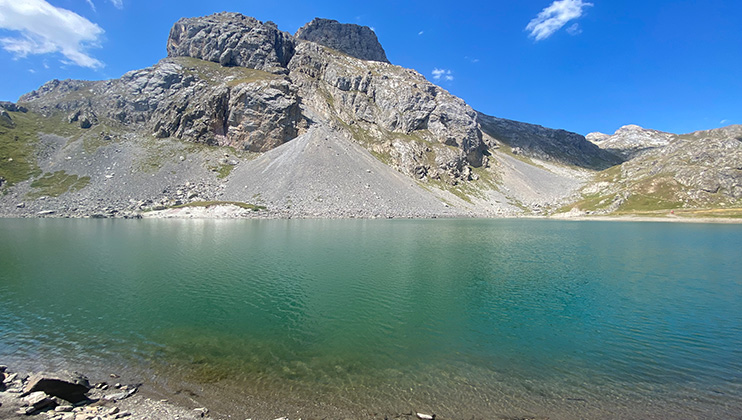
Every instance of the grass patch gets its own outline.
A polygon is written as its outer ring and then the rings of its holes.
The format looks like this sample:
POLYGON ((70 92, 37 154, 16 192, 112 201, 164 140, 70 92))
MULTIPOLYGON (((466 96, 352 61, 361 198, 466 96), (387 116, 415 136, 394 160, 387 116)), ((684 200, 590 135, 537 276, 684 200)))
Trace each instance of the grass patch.
POLYGON ((682 202, 668 200, 660 197, 640 194, 632 194, 619 208, 616 212, 616 214, 658 210, 672 210, 681 208, 683 204, 682 202))
POLYGON ((185 74, 194 76, 199 79, 204 81, 213 86, 221 84, 226 82, 226 86, 233 87, 245 83, 251 83, 266 80, 278 80, 282 77, 265 71, 252 69, 237 66, 233 67, 224 67, 217 63, 212 62, 190 57, 179 57, 169 59, 174 62, 183 66, 185 74))
POLYGON ((30 198, 35 199, 43 196, 56 197, 68 192, 78 191, 86 187, 90 182, 90 177, 86 176, 82 177, 75 175, 68 174, 64 171, 59 171, 52 173, 48 173, 32 182, 31 186, 34 190, 26 194, 30 198))
POLYGON ((188 203, 170 207, 177 209, 177 208, 200 207, 208 208, 213 206, 226 205, 233 205, 247 210, 256 211, 266 210, 266 207, 264 206, 241 202, 227 201, 196 201, 188 203))
POLYGON ((38 176, 42 173, 38 166, 35 154, 40 134, 52 134, 71 139, 82 139, 85 152, 91 154, 100 147, 109 144, 114 140, 104 140, 104 133, 111 133, 110 128, 103 124, 98 124, 88 129, 81 129, 78 124, 68 122, 65 116, 60 113, 48 117, 29 111, 25 113, 19 112, 8 112, 15 126, 13 127, 0 126, 0 176, 6 180, 6 187, 38 176))
POLYGON ((559 209, 558 212, 566 212, 575 207, 584 211, 596 211, 607 207, 613 203, 615 195, 602 195, 597 193, 593 194, 583 195, 582 199, 572 204, 570 204, 559 209))
POLYGON ((621 165, 616 165, 614 166, 599 172, 595 175, 595 180, 601 182, 618 182, 621 178, 621 165))
POLYGON ((210 166, 209 169, 214 172, 216 172, 217 175, 216 175, 218 179, 223 179, 229 176, 234 168, 235 166, 236 165, 224 164, 219 164, 215 166, 210 166))
POLYGON ((11 128, 4 126, 0 126, 0 176, 5 180, 8 187, 41 174, 41 170, 37 166, 35 154, 35 147, 39 140, 39 121, 32 113, 8 112, 15 126, 11 128))

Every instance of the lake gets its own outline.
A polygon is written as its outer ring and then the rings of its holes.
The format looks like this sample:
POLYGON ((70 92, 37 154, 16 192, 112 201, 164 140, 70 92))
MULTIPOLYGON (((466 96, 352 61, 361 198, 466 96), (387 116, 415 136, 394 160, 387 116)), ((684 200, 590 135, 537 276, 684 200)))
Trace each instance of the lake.
POLYGON ((389 417, 413 411, 435 413, 442 419, 548 417, 552 419, 707 418, 738 418, 742 404, 742 225, 525 220, 116 220, 0 219, 0 363, 33 370, 71 368, 103 375, 113 370, 148 382, 163 395, 184 395, 211 408, 214 414, 270 419, 285 415, 295 418, 389 417))

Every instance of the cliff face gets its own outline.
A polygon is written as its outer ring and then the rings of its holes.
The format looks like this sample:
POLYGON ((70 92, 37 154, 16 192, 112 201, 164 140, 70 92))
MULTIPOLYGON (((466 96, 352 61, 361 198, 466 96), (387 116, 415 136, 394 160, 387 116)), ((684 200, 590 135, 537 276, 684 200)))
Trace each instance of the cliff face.
MULTIPOLYGON (((387 195, 382 182, 364 182, 365 195, 340 178, 370 179, 367 170, 397 185, 400 178, 376 169, 357 168, 358 173, 333 174, 329 168, 352 168, 339 162, 337 155, 319 153, 297 156, 326 142, 328 150, 365 151, 382 163, 382 167, 424 187, 423 192, 414 189, 419 209, 405 207, 404 215, 425 214, 512 214, 524 211, 548 212, 567 202, 592 173, 624 162, 621 171, 633 180, 643 175, 649 151, 665 150, 669 156, 680 156, 669 164, 684 189, 719 179, 718 191, 737 197, 737 173, 730 162, 711 159, 707 170, 698 176, 678 166, 686 156, 672 136, 662 133, 647 134, 630 127, 609 136, 591 133, 592 144, 579 134, 483 115, 415 71, 390 64, 372 29, 318 18, 299 29, 294 37, 272 24, 234 13, 221 13, 210 16, 182 19, 174 24, 167 43, 168 57, 149 68, 129 72, 119 79, 103 81, 54 80, 21 97, 18 104, 3 105, 0 115, 0 151, 24 138, 11 163, 0 161, 0 187, 28 210, 34 206, 26 203, 52 175, 66 182, 57 197, 79 197, 73 204, 84 206, 83 197, 109 203, 105 208, 137 210, 149 203, 153 206, 228 196, 234 201, 249 201, 254 197, 272 197, 274 209, 292 207, 291 202, 302 202, 300 215, 311 214, 320 201, 299 185, 314 191, 337 192, 338 202, 356 203, 337 214, 373 216, 362 204, 383 196, 389 198, 383 206, 390 215, 400 195, 387 195), (430 210, 430 204, 445 202, 458 210, 430 210), (105 173, 126 165, 127 179, 105 173), (254 168, 251 158, 274 149, 254 168), (123 186, 143 182, 153 187, 133 190, 123 186), (310 183, 295 177, 313 173, 319 178, 310 183), (296 162, 301 168, 275 164, 270 160, 296 162), (168 197, 158 199, 152 191, 168 191, 168 197), (211 149, 195 149, 188 144, 215 146, 211 149), (142 179, 141 167, 155 171, 142 179), (56 135, 42 139, 36 133, 56 135)), ((736 143, 718 142, 718 150, 734 150, 736 143)), ((621 190, 616 183, 605 187, 606 195, 621 190)), ((321 215, 332 215, 324 197, 321 215)), ((367 156, 350 158, 350 162, 366 162, 367 156)))
POLYGON ((367 27, 353 24, 343 24, 333 20, 316 18, 297 31, 295 35, 296 39, 314 42, 362 60, 376 61, 389 63, 384 50, 377 38, 373 30, 367 27))
POLYGON ((488 116, 480 113, 478 117, 484 131, 500 143, 509 147, 515 154, 533 158, 586 168, 602 170, 620 163, 624 160, 620 157, 589 142, 581 135, 563 130, 555 130, 536 125, 488 116))
POLYGON ((37 90, 21 97, 20 102, 28 104, 29 109, 46 116, 63 113, 72 122, 78 122, 84 128, 100 123, 117 126, 124 126, 131 130, 151 134, 159 138, 172 137, 205 144, 235 147, 246 150, 259 152, 268 150, 297 136, 301 120, 299 101, 295 89, 285 76, 241 67, 225 67, 207 62, 183 57, 165 59, 153 67, 128 73, 119 79, 99 82, 65 81, 51 81, 37 90))
POLYGON ((168 57, 191 57, 218 63, 223 66, 237 66, 266 71, 283 72, 293 54, 295 42, 290 34, 279 31, 273 22, 263 23, 254 18, 244 16, 238 13, 220 13, 209 16, 193 18, 184 18, 175 23, 170 32, 167 44, 168 57))

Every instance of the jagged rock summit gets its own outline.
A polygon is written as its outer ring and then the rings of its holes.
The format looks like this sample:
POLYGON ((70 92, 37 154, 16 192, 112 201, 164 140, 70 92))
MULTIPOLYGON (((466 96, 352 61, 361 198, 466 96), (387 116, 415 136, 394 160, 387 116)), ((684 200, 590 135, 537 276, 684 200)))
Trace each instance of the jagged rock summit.
POLYGON ((192 18, 181 18, 171 29, 167 44, 168 57, 191 57, 218 63, 224 66, 238 66, 267 71, 282 72, 294 54, 295 41, 291 35, 280 31, 272 21, 264 23, 254 18, 237 13, 222 12, 208 16, 192 18))
POLYGON ((373 30, 368 27, 351 24, 343 24, 335 20, 316 18, 297 31, 295 35, 296 39, 311 41, 334 49, 359 59, 389 63, 384 50, 377 38, 373 30))
POLYGON ((602 148, 622 157, 627 160, 639 156, 657 148, 667 146, 673 138, 673 134, 651 129, 646 129, 638 125, 630 124, 621 127, 612 135, 597 132, 589 133, 586 137, 587 140, 602 148))

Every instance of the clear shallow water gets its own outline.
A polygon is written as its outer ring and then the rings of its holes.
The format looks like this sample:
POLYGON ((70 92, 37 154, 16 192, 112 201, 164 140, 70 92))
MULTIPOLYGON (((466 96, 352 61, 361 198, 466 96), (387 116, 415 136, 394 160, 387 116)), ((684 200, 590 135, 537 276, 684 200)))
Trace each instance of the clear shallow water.
POLYGON ((371 416, 416 411, 437 412, 441 418, 485 418, 539 416, 554 418, 715 418, 740 416, 742 401, 742 225, 585 222, 522 220, 292 220, 286 221, 48 220, 0 220, 0 362, 50 366, 143 366, 157 376, 199 387, 199 393, 227 396, 232 412, 264 411, 266 417, 283 404, 304 412, 304 418, 324 414, 371 416))

